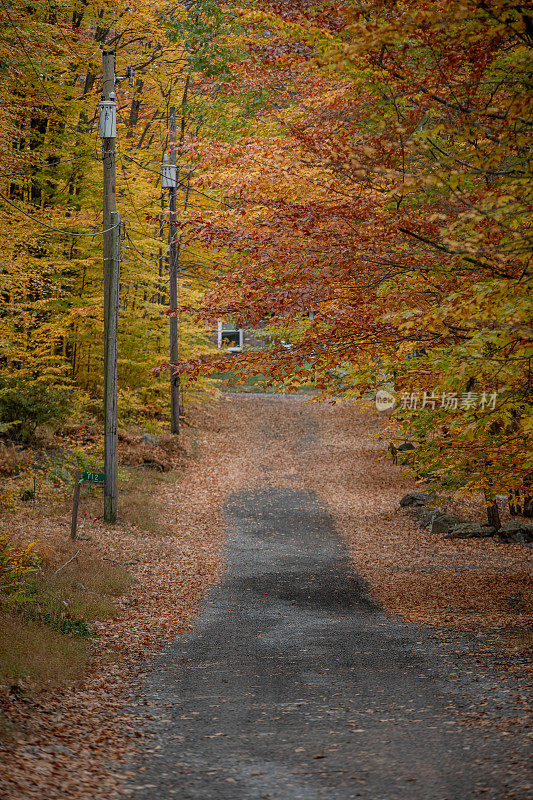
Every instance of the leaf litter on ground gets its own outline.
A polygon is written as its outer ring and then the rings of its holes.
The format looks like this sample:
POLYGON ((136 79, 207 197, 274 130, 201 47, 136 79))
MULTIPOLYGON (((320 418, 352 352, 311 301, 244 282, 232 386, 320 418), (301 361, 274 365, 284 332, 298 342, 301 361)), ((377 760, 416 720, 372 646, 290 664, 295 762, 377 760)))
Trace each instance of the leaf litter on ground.
MULTIPOLYGON (((121 767, 134 751, 150 746, 127 710, 129 700, 147 674, 150 659, 169 638, 190 629, 198 612, 198 601, 223 572, 224 502, 231 493, 243 488, 267 486, 304 488, 317 495, 344 539, 356 571, 367 581, 369 594, 386 609, 407 622, 430 626, 437 636, 463 629, 486 633, 486 658, 495 653, 500 667, 523 675, 523 649, 515 646, 512 631, 525 630, 531 623, 531 598, 524 577, 531 564, 531 549, 492 541, 446 540, 421 530, 399 506, 401 495, 419 488, 413 479, 382 457, 386 446, 377 438, 383 422, 378 414, 360 411, 353 403, 308 403, 304 397, 246 397, 235 395, 198 414, 199 457, 189 461, 186 469, 160 487, 160 526, 168 532, 165 537, 143 532, 128 524, 110 528, 97 519, 87 525, 85 547, 127 568, 137 578, 117 617, 95 624, 101 634, 93 644, 93 667, 85 680, 68 688, 44 690, 26 697, 2 693, 2 703, 11 733, 3 744, 0 788, 6 800, 64 800, 110 800, 123 794, 121 767), (509 596, 520 592, 521 605, 509 607, 509 596)), ((46 543, 68 535, 68 519, 39 521, 39 537, 46 543)), ((477 724, 486 721, 480 707, 471 713, 477 724)), ((36 534, 28 525, 28 537, 36 534)))

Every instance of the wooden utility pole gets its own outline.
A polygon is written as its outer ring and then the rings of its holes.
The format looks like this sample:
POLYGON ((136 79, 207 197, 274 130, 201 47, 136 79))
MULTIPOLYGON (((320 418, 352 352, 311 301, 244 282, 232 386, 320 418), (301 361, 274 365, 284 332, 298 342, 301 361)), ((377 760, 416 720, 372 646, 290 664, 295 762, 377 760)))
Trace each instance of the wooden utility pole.
MULTIPOLYGON (((118 481, 117 448, 118 443, 117 428, 117 358, 119 285, 120 267, 120 218, 116 211, 116 135, 102 137, 103 181, 103 228, 106 232, 103 237, 104 317, 104 468, 105 477, 104 498, 104 520, 109 523, 115 523, 117 519, 117 495, 118 481)), ((102 98, 105 101, 115 100, 115 51, 102 48, 103 91, 102 98)))
MULTIPOLYGON (((189 73, 186 78, 181 104, 181 108, 182 112, 181 117, 179 145, 178 148, 180 155, 183 154, 186 124, 186 111, 189 87, 191 79, 189 73)), ((179 267, 183 234, 181 231, 176 246, 176 254, 175 258, 176 268, 176 272, 179 276, 179 267)), ((189 171, 187 182, 187 186, 183 210, 186 214, 188 205, 190 189, 190 182, 191 172, 189 171)), ((178 394, 181 398, 180 405, 181 411, 184 411, 183 384, 178 383, 178 394)), ((179 169, 176 169, 176 188, 179 180, 179 169)))
POLYGON ((117 358, 121 245, 120 235, 121 231, 121 222, 119 213, 112 212, 110 222, 111 229, 110 234, 111 239, 109 273, 107 324, 105 329, 104 378, 104 412, 105 416, 104 459, 105 484, 104 491, 104 520, 109 523, 115 523, 117 519, 118 467, 117 456, 118 452, 117 389, 117 358))
MULTIPOLYGON (((177 187, 169 188, 169 301, 171 309, 176 309, 178 304, 178 260, 177 237, 177 187)), ((171 366, 170 379, 171 434, 179 434, 180 399, 179 394, 180 382, 178 373, 174 374, 171 366)), ((170 364, 177 364, 179 356, 178 339, 178 321, 177 316, 170 316, 170 364)), ((170 164, 175 166, 177 155, 175 107, 171 107, 169 113, 169 130, 170 164)))
MULTIPOLYGON (((103 138, 102 143, 103 171, 103 230, 108 231, 112 226, 110 215, 117 212, 116 199, 116 138, 103 138)), ((102 49, 103 93, 103 100, 114 99, 115 85, 115 51, 102 49)), ((112 233, 104 234, 104 330, 107 325, 107 312, 109 304, 109 278, 111 259, 112 233)))

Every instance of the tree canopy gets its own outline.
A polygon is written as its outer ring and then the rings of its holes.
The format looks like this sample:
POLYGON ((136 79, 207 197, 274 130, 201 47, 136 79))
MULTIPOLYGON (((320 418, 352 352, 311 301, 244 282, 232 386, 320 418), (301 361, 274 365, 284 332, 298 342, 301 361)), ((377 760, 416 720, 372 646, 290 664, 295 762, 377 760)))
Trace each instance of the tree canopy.
POLYGON ((127 225, 121 291, 121 414, 164 413, 167 385, 151 371, 168 357, 166 262, 169 222, 159 180, 161 157, 169 147, 169 108, 178 108, 180 295, 181 372, 185 389, 204 375, 224 369, 263 374, 290 390, 311 382, 323 398, 367 398, 379 391, 391 392, 396 407, 389 424, 391 441, 416 440, 415 470, 446 485, 494 493, 528 483, 531 472, 531 119, 531 51, 533 23, 528 4, 507 0, 310 2, 217 2, 127 4, 33 0, 23 6, 1 0, 3 55, 0 65, 0 122, 2 182, 2 342, 0 354, 0 411, 2 430, 12 430, 39 400, 48 414, 61 415, 74 396, 86 404, 99 396, 102 368, 101 193, 101 163, 95 117, 101 86, 99 45, 116 50, 118 76, 132 66, 137 77, 134 88, 121 79, 116 88, 119 113, 118 202, 127 225), (204 333, 221 318, 259 330, 266 347, 231 357, 210 353, 204 333))
MULTIPOLYGON (((264 373, 292 388, 312 381, 325 397, 364 397, 377 389, 395 389, 397 406, 391 438, 417 440, 416 470, 449 486, 485 490, 489 495, 528 480, 531 470, 531 306, 529 301, 531 236, 531 68, 532 18, 525 4, 496 0, 467 0, 458 3, 404 1, 313 5, 303 3, 262 4, 244 12, 249 25, 248 56, 222 89, 229 103, 239 102, 244 92, 256 98, 255 126, 241 137, 191 138, 190 147, 202 160, 202 185, 224 190, 224 207, 188 218, 197 240, 217 254, 222 275, 198 311, 204 321, 229 316, 240 324, 262 326, 271 343, 264 351, 242 354, 239 369, 264 373)), ((188 365, 192 371, 211 368, 206 360, 188 365)))
MULTIPOLYGON (((119 348, 120 411, 122 420, 166 416, 168 381, 154 379, 152 371, 168 354, 168 194, 161 191, 160 165, 169 148, 169 108, 177 108, 178 131, 200 130, 210 89, 200 69, 202 58, 211 60, 220 73, 234 56, 231 36, 214 4, 198 3, 191 12, 184 6, 169 7, 167 3, 55 2, 36 0, 22 5, 2 0, 0 7, 3 54, 0 64, 0 125, 2 292, 0 363, 0 423, 5 434, 21 437, 30 432, 35 423, 63 417, 68 409, 99 410, 103 376, 102 159, 96 109, 102 92, 101 47, 116 52, 116 98, 118 107, 117 204, 126 228, 122 249, 119 348), (134 87, 125 77, 129 66, 135 74, 134 87)), ((180 241, 180 297, 191 303, 208 280, 205 253, 180 241)), ((204 330, 184 315, 180 325, 180 348, 189 358, 207 350, 204 330)), ((190 181, 192 165, 181 156, 178 208, 195 208, 211 200, 193 191, 190 181)), ((182 380, 182 393, 189 394, 199 388, 182 380)))

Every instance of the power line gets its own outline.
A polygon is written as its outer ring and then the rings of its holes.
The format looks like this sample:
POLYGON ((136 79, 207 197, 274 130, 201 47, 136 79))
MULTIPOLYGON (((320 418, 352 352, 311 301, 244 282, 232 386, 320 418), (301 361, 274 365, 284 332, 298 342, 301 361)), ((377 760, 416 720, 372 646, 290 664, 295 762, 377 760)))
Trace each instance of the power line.
POLYGON ((104 234, 117 228, 117 224, 105 230, 98 231, 91 233, 78 233, 64 229, 60 229, 43 222, 22 209, 1 193, 0 194, 0 198, 14 208, 20 213, 37 223, 47 228, 65 235, 77 237, 92 237, 104 234))
MULTIPOLYGON (((121 153, 120 157, 130 161, 136 164, 145 170, 156 174, 160 176, 161 173, 160 170, 156 170, 145 165, 128 155, 121 153)), ((200 190, 190 185, 190 190, 212 201, 217 202, 221 202, 215 200, 211 197, 200 190)), ((178 186, 183 189, 185 189, 186 185, 178 180, 178 186)), ((231 207, 227 202, 221 201, 224 206, 231 207)), ((189 174, 192 173, 193 169, 189 169, 189 174)))
POLYGON ((27 172, 18 172, 8 173, 2 176, 3 178, 16 177, 26 177, 32 172, 43 170, 49 168, 54 168, 62 164, 67 163, 86 158, 93 158, 99 161, 99 156, 95 155, 92 153, 83 154, 70 158, 57 161, 54 160, 52 163, 45 163, 29 167, 27 172))
MULTIPOLYGON (((122 171, 126 186, 130 199, 131 206, 140 225, 144 224, 139 214, 139 210, 135 204, 133 199, 133 195, 130 186, 129 178, 125 166, 121 162, 122 171)), ((157 198, 153 198, 141 207, 141 210, 153 205, 156 200, 160 200, 163 195, 161 195, 157 198)), ((150 234, 139 234, 144 236, 144 235, 148 236, 150 234)))
POLYGON ((130 203, 139 224, 142 225, 142 221, 139 215, 139 213, 135 205, 132 192, 130 188, 129 181, 124 164, 121 161, 122 173, 124 178, 127 191, 130 199, 130 203))
POLYGON ((138 230, 129 226, 129 230, 135 233, 139 234, 139 235, 157 242, 160 246, 161 242, 161 239, 146 233, 138 230))
MULTIPOLYGON (((146 171, 156 174, 161 178, 161 170, 157 170, 147 166, 138 161, 130 156, 120 152, 119 157, 123 158, 136 164, 146 171)), ((178 186, 183 189, 186 188, 185 184, 178 181, 178 186)), ((196 191, 202 195, 203 193, 198 190, 196 190, 191 187, 192 191, 196 191)), ((211 199, 207 195, 203 195, 209 199, 211 199)), ((193 170, 192 169, 188 171, 190 174, 193 170)))
MULTIPOLYGON (((145 263, 159 263, 160 259, 158 258, 160 257, 152 258, 144 254, 132 245, 124 245, 122 249, 128 250, 132 250, 137 253, 141 260, 145 263)), ((135 259, 128 259, 128 263, 139 263, 139 258, 135 259)), ((162 254, 161 258, 164 259, 168 256, 168 250, 162 254)))
MULTIPOLYGON (((136 247, 132 240, 128 230, 126 230, 126 236, 129 242, 132 249, 136 252, 147 262, 154 262, 158 263, 160 261, 160 257, 154 258, 145 254, 136 247)), ((170 247, 162 254, 162 258, 167 257, 170 247)), ((158 239, 154 239, 160 246, 162 242, 158 239)), ((126 249, 130 249, 130 247, 126 246, 126 249)))
POLYGON ((146 166, 132 157, 127 155, 123 153, 119 153, 119 158, 123 158, 136 164, 146 171, 156 174, 160 179, 161 175, 161 169, 157 170, 146 166))

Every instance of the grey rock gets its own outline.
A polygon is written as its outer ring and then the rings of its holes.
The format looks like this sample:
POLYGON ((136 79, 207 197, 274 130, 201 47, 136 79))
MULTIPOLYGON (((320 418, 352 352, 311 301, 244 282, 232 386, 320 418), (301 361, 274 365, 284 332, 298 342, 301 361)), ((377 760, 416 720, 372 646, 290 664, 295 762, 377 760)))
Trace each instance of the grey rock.
POLYGON ((404 508, 420 506, 424 506, 428 503, 430 499, 430 495, 423 493, 415 493, 409 493, 402 497, 400 501, 400 506, 404 508))
POLYGON ((429 508, 422 506, 409 506, 404 509, 418 522, 420 528, 424 529, 430 527, 434 520, 435 520, 446 515, 442 510, 429 508))
POLYGON ((498 532, 498 536, 505 542, 527 544, 533 542, 533 524, 514 520, 512 520, 502 525, 498 532))
POLYGON ((465 520, 454 516, 443 513, 434 516, 430 523, 430 530, 432 534, 447 534, 454 526, 458 526, 465 523, 465 520))
POLYGON ((145 444, 153 445, 157 445, 158 441, 156 437, 146 432, 145 431, 142 435, 142 442, 145 444))
POLYGON ((404 507, 404 511, 405 510, 414 518, 418 520, 430 513, 432 512, 424 506, 413 505, 413 506, 404 507))
POLYGON ((437 509, 430 509, 423 507, 413 509, 413 516, 416 516, 417 519, 421 528, 427 528, 432 524, 434 520, 443 515, 444 512, 437 509), (414 513, 416 510, 416 514, 414 513))
POLYGON ((488 538, 493 536, 496 532, 495 528, 487 524, 472 522, 468 522, 455 525, 451 529, 445 536, 446 539, 465 538, 488 538))
POLYGON ((397 451, 405 457, 400 458, 400 464, 406 466, 410 465, 413 461, 414 453, 405 451, 413 451, 417 449, 411 442, 406 442, 398 446, 397 451))

